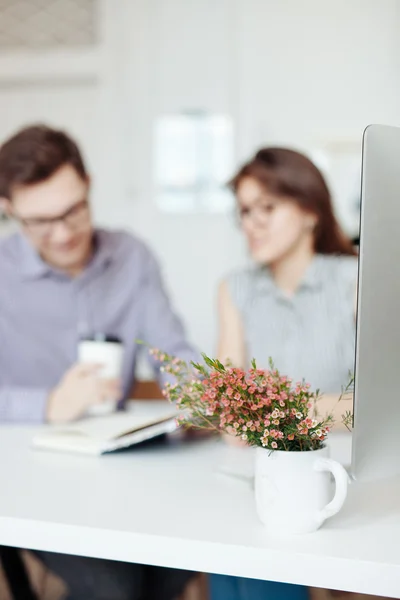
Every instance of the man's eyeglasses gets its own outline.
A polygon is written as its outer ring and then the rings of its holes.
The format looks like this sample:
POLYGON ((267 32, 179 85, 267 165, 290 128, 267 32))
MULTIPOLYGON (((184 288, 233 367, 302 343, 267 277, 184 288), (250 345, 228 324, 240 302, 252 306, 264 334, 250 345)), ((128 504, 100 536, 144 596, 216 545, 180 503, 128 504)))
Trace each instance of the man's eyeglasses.
POLYGON ((24 218, 18 215, 14 214, 14 218, 24 227, 37 236, 44 237, 50 234, 54 225, 59 222, 63 223, 73 230, 77 229, 84 224, 88 217, 89 213, 89 207, 88 200, 86 199, 75 204, 62 214, 56 217, 46 218, 24 218))

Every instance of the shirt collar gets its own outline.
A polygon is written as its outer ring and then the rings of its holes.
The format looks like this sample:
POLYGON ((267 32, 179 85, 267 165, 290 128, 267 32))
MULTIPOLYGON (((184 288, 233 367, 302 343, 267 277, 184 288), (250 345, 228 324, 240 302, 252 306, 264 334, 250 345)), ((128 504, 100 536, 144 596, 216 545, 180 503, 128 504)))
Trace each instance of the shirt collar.
POLYGON ((40 278, 45 276, 52 272, 51 266, 44 262, 23 234, 19 233, 19 244, 20 258, 21 272, 23 277, 31 279, 40 278))
MULTIPOLYGON (((323 255, 316 254, 312 260, 306 271, 302 281, 299 286, 298 291, 302 289, 307 289, 316 290, 320 288, 323 282, 323 267, 324 259, 323 255)), ((264 293, 275 293, 279 291, 276 286, 271 272, 267 266, 260 266, 255 271, 256 284, 258 290, 264 293)))
POLYGON ((115 248, 112 240, 112 236, 106 230, 96 229, 94 232, 94 252, 91 260, 87 266, 84 272, 91 272, 95 269, 106 267, 112 262, 115 256, 115 248))
POLYGON ((302 281, 298 289, 318 289, 322 286, 323 282, 324 262, 324 256, 317 253, 314 257, 306 272, 302 281))
MULTIPOLYGON (((52 275, 61 276, 66 276, 63 272, 53 268, 49 264, 44 261, 28 241, 25 236, 20 233, 19 235, 21 272, 24 278, 31 279, 37 279, 52 275)), ((114 249, 110 238, 105 230, 96 229, 94 232, 94 253, 91 260, 82 274, 84 276, 94 270, 108 266, 113 259, 114 249)))

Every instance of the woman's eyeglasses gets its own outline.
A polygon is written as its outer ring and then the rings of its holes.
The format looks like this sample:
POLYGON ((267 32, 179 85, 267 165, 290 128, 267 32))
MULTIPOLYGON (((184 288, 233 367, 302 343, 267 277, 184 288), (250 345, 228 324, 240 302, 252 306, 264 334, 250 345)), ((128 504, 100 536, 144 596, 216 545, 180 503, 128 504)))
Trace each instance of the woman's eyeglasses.
POLYGON ((258 203, 250 207, 244 206, 238 206, 238 216, 241 223, 249 220, 257 224, 263 225, 267 223, 271 214, 273 213, 277 205, 276 202, 271 202, 267 203, 258 203))

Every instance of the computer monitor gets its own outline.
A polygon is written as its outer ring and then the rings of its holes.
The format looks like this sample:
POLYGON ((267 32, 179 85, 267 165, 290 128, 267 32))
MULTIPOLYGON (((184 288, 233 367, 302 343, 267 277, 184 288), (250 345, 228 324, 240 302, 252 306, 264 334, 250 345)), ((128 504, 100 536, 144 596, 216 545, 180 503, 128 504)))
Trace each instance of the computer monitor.
POLYGON ((400 474, 400 221, 400 128, 372 124, 364 131, 363 144, 361 200, 360 246, 356 347, 353 444, 352 449, 352 476, 359 481, 369 481, 400 474))

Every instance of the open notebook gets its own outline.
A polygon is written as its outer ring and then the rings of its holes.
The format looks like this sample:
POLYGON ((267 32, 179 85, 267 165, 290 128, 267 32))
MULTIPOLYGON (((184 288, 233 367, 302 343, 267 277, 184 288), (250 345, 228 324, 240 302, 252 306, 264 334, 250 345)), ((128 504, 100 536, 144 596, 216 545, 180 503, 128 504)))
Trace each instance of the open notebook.
POLYGON ((128 403, 127 410, 100 417, 92 417, 83 419, 74 423, 61 426, 48 426, 34 436, 32 443, 34 448, 56 451, 78 453, 89 455, 99 455, 134 445, 166 433, 171 433, 177 428, 176 421, 177 411, 172 405, 165 401, 133 401, 128 403))

